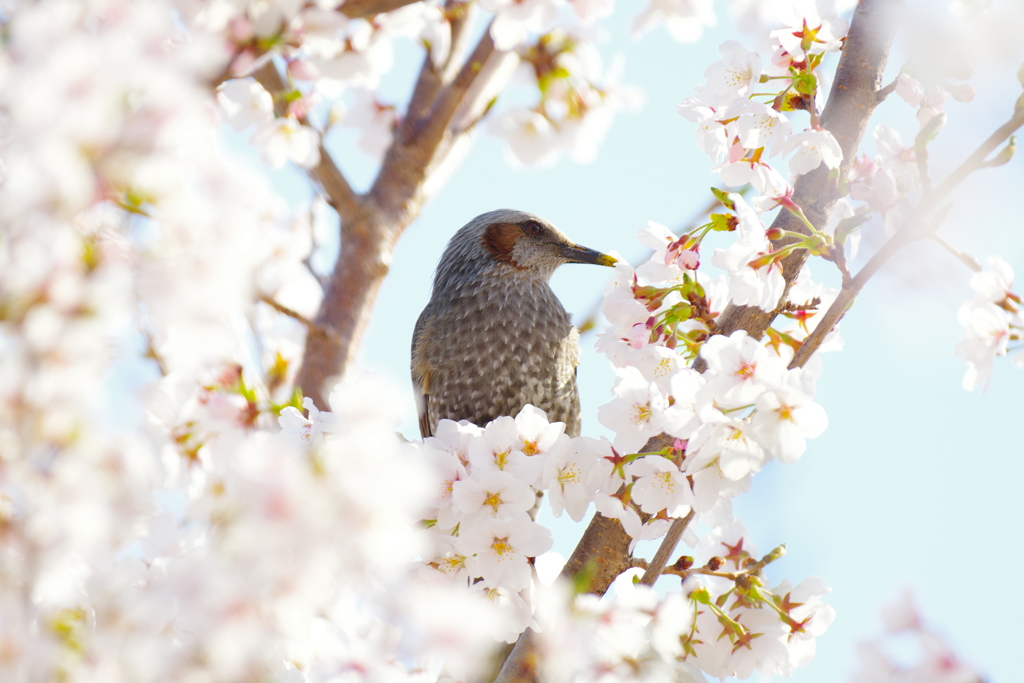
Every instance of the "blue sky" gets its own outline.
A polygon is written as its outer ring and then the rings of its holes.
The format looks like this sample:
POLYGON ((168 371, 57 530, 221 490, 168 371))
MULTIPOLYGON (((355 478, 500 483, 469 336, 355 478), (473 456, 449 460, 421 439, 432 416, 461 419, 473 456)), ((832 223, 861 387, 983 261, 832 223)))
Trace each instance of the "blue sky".
MULTIPOLYGON (((994 682, 1019 676, 1018 658, 1006 648, 1024 599, 1001 574, 1024 563, 1019 522, 1024 513, 1024 441, 1018 426, 1024 402, 1024 373, 1000 358, 988 393, 968 393, 959 388, 965 365, 952 354, 961 333, 955 313, 971 296, 968 270, 936 245, 925 243, 911 246, 871 281, 841 325, 846 350, 826 355, 817 399, 829 413, 829 428, 794 466, 774 463, 754 478, 752 491, 736 500, 734 508, 761 552, 786 542, 789 554, 768 572, 772 580, 820 575, 831 587, 837 621, 818 642, 818 658, 793 681, 847 680, 853 671, 857 641, 881 635, 880 607, 909 585, 926 615, 959 654, 994 682)), ((756 41, 735 31, 719 5, 720 25, 694 45, 678 45, 661 28, 634 42, 628 35, 634 4, 623 3, 607 24, 610 39, 600 47, 607 63, 617 51, 626 54, 625 82, 640 85, 648 95, 643 112, 619 114, 595 163, 581 166, 564 160, 553 168, 535 171, 512 170, 503 160, 501 141, 480 132, 467 158, 400 241, 361 352, 361 363, 401 387, 408 386, 409 343, 414 322, 428 298, 433 269, 448 238, 474 215, 497 208, 516 208, 543 215, 580 244, 636 259, 644 253, 633 235, 650 220, 681 228, 708 199, 707 188, 716 183, 710 163, 693 142, 693 125, 676 115, 675 104, 691 94, 722 40, 737 39, 752 47, 756 41)), ((1024 166, 1017 158, 1010 165, 971 176, 951 198, 956 204, 939 234, 980 259, 998 253, 1024 277, 1024 225, 1018 205, 1024 166)), ((1024 58, 1024 46, 994 37, 986 52, 972 51, 978 96, 973 104, 946 103, 950 121, 933 148, 933 176, 941 178, 1007 117, 1021 89, 1014 73, 1024 58)), ((595 418, 597 407, 609 400, 613 374, 607 361, 593 351, 593 336, 585 337, 579 373, 584 435, 606 434, 595 418)), ((594 266, 565 266, 551 284, 578 321, 592 307, 609 272, 594 266)), ((353 134, 339 130, 328 140, 335 158, 358 190, 367 188, 375 171, 372 161, 356 149, 353 134)), ((420 61, 418 48, 398 43, 395 69, 384 82, 384 95, 403 101, 420 61)), ((874 154, 870 133, 877 122, 895 126, 909 144, 918 129, 911 108, 892 96, 873 118, 863 150, 874 154)), ((281 192, 295 206, 308 199, 308 185, 297 171, 288 170, 271 174, 281 192)), ((900 35, 888 73, 893 77, 905 59, 907 42, 929 37, 927 23, 918 20, 900 35)), ((556 548, 568 556, 581 529, 562 519, 556 525, 556 548)), ((815 278, 838 287, 838 276, 827 262, 814 264, 815 278)), ((410 390, 402 430, 410 438, 418 435, 410 390)), ((920 2, 911 5, 935 13, 937 4, 920 2)), ((993 12, 1004 12, 1009 3, 996 2, 993 12)), ((873 251, 869 233, 861 252, 873 251)))

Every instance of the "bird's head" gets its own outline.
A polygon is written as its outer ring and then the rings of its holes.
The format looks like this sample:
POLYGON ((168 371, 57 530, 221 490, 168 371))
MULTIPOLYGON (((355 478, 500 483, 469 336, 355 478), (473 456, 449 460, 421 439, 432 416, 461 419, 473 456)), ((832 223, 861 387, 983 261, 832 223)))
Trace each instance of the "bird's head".
POLYGON ((573 242, 547 221, 535 215, 515 210, 502 209, 479 215, 458 231, 449 244, 442 259, 442 264, 462 261, 491 266, 501 270, 549 278, 558 266, 568 263, 585 263, 608 266, 616 264, 615 258, 573 242))

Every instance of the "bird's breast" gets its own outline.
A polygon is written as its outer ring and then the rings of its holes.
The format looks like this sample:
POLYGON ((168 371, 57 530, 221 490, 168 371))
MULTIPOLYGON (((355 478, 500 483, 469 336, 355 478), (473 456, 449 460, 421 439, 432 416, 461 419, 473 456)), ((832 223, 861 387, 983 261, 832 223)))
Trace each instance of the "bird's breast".
POLYGON ((439 419, 468 419, 481 426, 501 415, 515 415, 528 403, 545 410, 550 420, 566 422, 568 433, 579 433, 579 412, 575 376, 579 353, 578 336, 568 314, 546 282, 519 282, 509 281, 468 283, 431 302, 437 309, 432 326, 430 388, 431 414, 439 419))

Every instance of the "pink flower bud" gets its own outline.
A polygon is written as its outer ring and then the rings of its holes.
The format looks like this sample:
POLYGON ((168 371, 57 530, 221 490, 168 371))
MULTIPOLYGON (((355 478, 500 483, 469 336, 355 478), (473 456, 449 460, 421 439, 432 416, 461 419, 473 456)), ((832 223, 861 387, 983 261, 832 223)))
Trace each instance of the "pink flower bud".
POLYGON ((290 76, 298 80, 307 81, 316 80, 320 75, 318 69, 310 62, 303 60, 295 60, 288 63, 287 67, 287 71, 290 76))
POLYGON ((675 260, 676 263, 679 267, 690 270, 696 270, 699 266, 700 262, 699 257, 699 247, 697 248, 684 250, 680 251, 675 260))
POLYGON ((241 77, 247 75, 251 68, 255 60, 255 56, 252 50, 246 49, 236 55, 229 67, 229 72, 235 77, 241 77))
POLYGON ((247 18, 243 16, 236 16, 230 20, 228 27, 230 39, 237 44, 244 44, 250 42, 253 38, 253 34, 251 24, 247 18))
POLYGON ((649 343, 650 333, 646 325, 638 323, 633 326, 629 335, 628 343, 632 347, 636 349, 644 348, 649 343))

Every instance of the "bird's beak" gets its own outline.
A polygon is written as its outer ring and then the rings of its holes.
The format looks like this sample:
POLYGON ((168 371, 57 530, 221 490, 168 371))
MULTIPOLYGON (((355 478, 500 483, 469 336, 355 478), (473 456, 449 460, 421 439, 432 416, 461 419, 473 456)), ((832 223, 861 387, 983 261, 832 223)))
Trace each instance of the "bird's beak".
POLYGON ((613 267, 617 261, 615 258, 592 249, 587 248, 579 245, 562 245, 559 251, 561 256, 571 263, 583 263, 599 265, 613 267))

